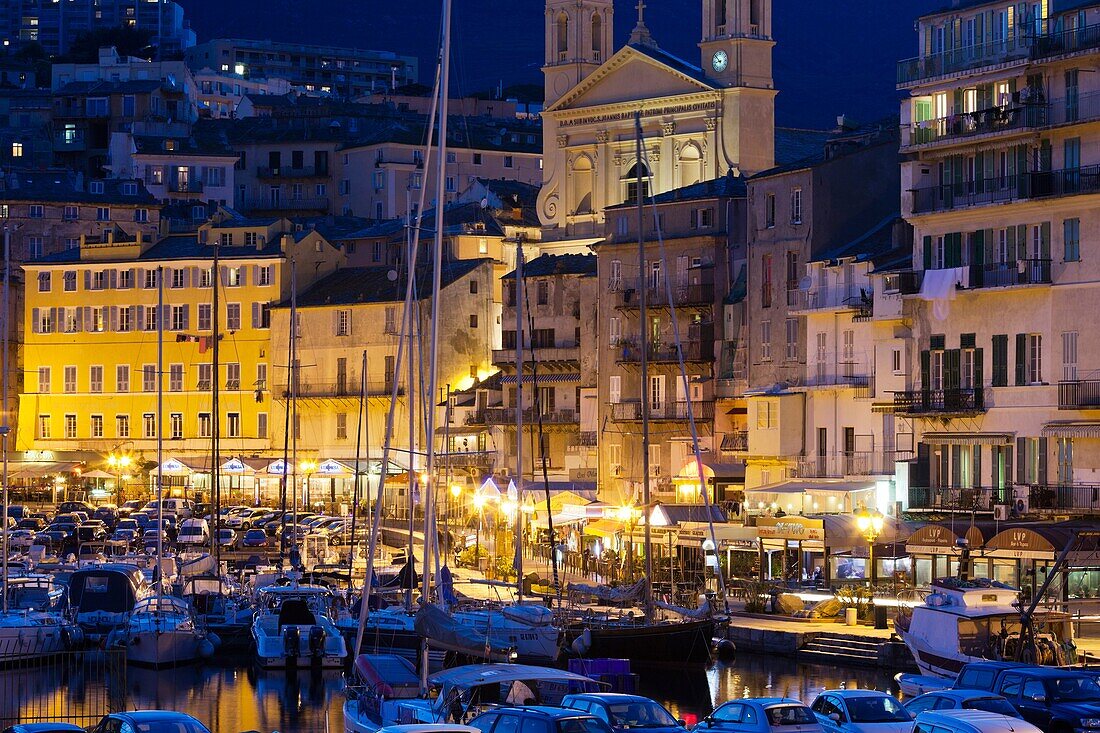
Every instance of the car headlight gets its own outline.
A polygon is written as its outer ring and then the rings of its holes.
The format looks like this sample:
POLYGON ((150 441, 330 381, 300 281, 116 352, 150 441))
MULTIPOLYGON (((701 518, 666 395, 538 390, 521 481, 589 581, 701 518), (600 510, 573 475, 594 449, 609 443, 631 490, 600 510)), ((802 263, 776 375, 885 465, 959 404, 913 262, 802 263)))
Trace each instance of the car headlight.
POLYGON ((1089 728, 1100 728, 1100 718, 1097 718, 1082 718, 1080 722, 1082 727, 1089 728))

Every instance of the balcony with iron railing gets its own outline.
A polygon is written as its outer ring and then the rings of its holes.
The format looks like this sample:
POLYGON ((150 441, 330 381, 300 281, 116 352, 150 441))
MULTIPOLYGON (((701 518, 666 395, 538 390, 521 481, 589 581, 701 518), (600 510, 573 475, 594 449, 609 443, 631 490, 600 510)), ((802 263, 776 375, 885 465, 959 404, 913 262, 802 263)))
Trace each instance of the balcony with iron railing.
POLYGON ((246 198, 239 201, 238 206, 248 212, 310 211, 327 212, 329 208, 329 199, 322 197, 305 197, 301 198, 285 197, 280 197, 276 199, 261 197, 246 198))
MULTIPOLYGON (((672 284, 671 289, 671 304, 677 307, 706 307, 714 305, 715 297, 714 285, 707 283, 696 283, 692 284, 672 284)), ((617 295, 616 307, 622 309, 640 309, 640 294, 636 280, 628 283, 624 281, 616 291, 617 295)), ((670 304, 668 289, 663 281, 646 280, 646 307, 666 307, 670 304)))
POLYGON ((749 448, 748 430, 736 430, 724 434, 720 446, 720 451, 729 454, 738 454, 747 452, 749 448))
MULTIPOLYGON (((526 408, 521 411, 525 428, 537 427, 540 423, 544 425, 579 425, 579 414, 573 409, 550 410, 544 411, 540 415, 539 411, 532 408, 526 408)), ((496 407, 484 409, 482 419, 485 425, 515 426, 517 419, 517 412, 515 408, 496 407)))
POLYGON ((444 467, 457 468, 473 467, 483 469, 490 469, 495 465, 496 457, 496 451, 462 451, 464 452, 437 453, 435 457, 438 466, 444 467))
POLYGON ((972 264, 970 268, 969 287, 974 288, 984 288, 1047 284, 1051 284, 1051 259, 1032 258, 1016 260, 1012 262, 972 264))
POLYGON ((1039 60, 1093 50, 1100 48, 1100 24, 1095 24, 1072 29, 1059 29, 1039 35, 1032 40, 1031 49, 1031 58, 1039 60))
MULTIPOLYGON (((342 398, 355 399, 360 396, 363 386, 359 380, 349 379, 344 381, 324 382, 317 382, 306 380, 300 380, 297 389, 297 397, 304 399, 329 398, 342 398)), ((366 386, 366 396, 371 397, 389 397, 392 393, 393 382, 388 380, 368 380, 366 386)), ((289 388, 285 380, 275 385, 275 393, 285 398, 289 398, 289 388)), ((398 395, 404 395, 404 386, 398 385, 398 395)))
POLYGON ((1027 505, 1027 513, 1042 513, 1076 515, 1100 515, 1100 484, 1056 484, 1032 484, 1025 487, 1017 486, 1017 493, 1026 488, 1028 498, 1027 505))
POLYGON ((827 311, 847 311, 854 310, 869 316, 873 311, 873 294, 870 284, 858 285, 817 286, 804 290, 793 291, 798 294, 792 306, 795 312, 827 311))
POLYGON ((943 118, 911 123, 909 133, 908 146, 919 146, 960 141, 977 136, 1043 128, 1092 121, 1100 119, 1100 94, 1092 93, 1045 102, 1038 101, 1014 103, 951 115, 943 118))
POLYGON ((812 362, 807 369, 805 387, 837 387, 868 388, 872 382, 873 366, 868 359, 862 359, 855 355, 841 353, 840 360, 834 360, 834 354, 826 352, 815 354, 816 361, 812 362))
POLYGON ((169 181, 168 187, 170 193, 202 193, 204 189, 204 183, 200 180, 184 180, 177 179, 169 181))
POLYGON ((1030 199, 1036 199, 1087 194, 1100 192, 1100 165, 1095 164, 1077 168, 1028 172, 1019 174, 912 189, 912 213, 917 214, 943 211, 1030 199))
MULTIPOLYGON (((524 359, 528 369, 536 361, 540 364, 547 364, 556 362, 565 363, 579 363, 580 357, 580 351, 578 342, 566 341, 553 346, 539 346, 529 347, 524 350, 524 359)), ((516 361, 516 349, 514 348, 495 349, 492 352, 493 365, 514 365, 516 361)))
POLYGON ((956 415, 977 414, 985 411, 984 389, 980 387, 972 388, 928 389, 895 392, 893 403, 896 412, 909 415, 923 415, 952 414, 956 415))
MULTIPOLYGON (((686 340, 682 344, 683 361, 694 363, 701 362, 708 363, 713 361, 714 355, 714 340, 686 340)), ((645 351, 648 363, 657 364, 680 363, 680 354, 675 344, 653 343, 647 343, 645 351)), ((616 361, 621 364, 640 364, 642 356, 642 349, 636 338, 620 340, 616 356, 616 361)))
POLYGON ((1030 56, 1029 37, 1022 34, 1010 33, 1007 38, 902 60, 897 63, 897 86, 908 87, 922 81, 985 67, 1026 61, 1030 56))
MULTIPOLYGON (((712 400, 674 401, 665 401, 658 403, 650 403, 649 419, 657 421, 687 421, 691 415, 696 420, 713 420, 715 412, 715 404, 712 400)), ((638 422, 642 420, 642 405, 640 399, 610 403, 611 419, 616 422, 638 422)))
POLYGON ((272 167, 266 166, 258 166, 256 175, 258 179, 293 179, 323 177, 328 177, 328 170, 324 169, 318 169, 313 166, 301 166, 297 167, 287 166, 272 167))
POLYGON ((1063 410, 1092 409, 1100 409, 1100 379, 1076 380, 1062 381, 1058 383, 1058 393, 1059 409, 1063 410))
POLYGON ((910 486, 908 490, 908 510, 914 510, 971 512, 975 511, 992 512, 995 505, 1012 502, 1013 498, 1013 488, 975 487, 959 488, 910 486))
POLYGON ((913 453, 908 451, 852 451, 800 458, 792 470, 792 478, 840 478, 848 476, 894 475, 896 468, 894 464, 898 461, 906 461, 913 458, 913 453))

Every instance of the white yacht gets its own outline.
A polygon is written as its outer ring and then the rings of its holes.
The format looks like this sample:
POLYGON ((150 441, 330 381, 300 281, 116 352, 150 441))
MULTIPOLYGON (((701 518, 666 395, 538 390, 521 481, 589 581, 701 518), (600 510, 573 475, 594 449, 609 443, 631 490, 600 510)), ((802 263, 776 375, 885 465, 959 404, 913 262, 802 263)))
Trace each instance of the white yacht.
MULTIPOLYGON (((1019 589, 988 579, 969 581, 946 578, 933 581, 931 591, 917 606, 900 605, 894 628, 912 653, 922 674, 937 677, 954 677, 965 663, 988 659, 1015 659, 1021 633, 1021 610, 1019 606, 1019 589)), ((1056 613, 1036 613, 1034 620, 1039 659, 1028 659, 1031 650, 1024 649, 1025 660, 1041 664, 1061 665, 1067 662, 1067 652, 1072 655, 1072 632, 1069 615, 1056 613)))
POLYGON ((115 630, 108 638, 108 645, 124 648, 128 662, 141 665, 156 667, 186 664, 212 655, 216 645, 216 638, 197 629, 190 607, 183 600, 170 596, 158 595, 141 600, 134 607, 125 625, 115 630))
POLYGON ((331 591, 323 586, 303 585, 294 580, 290 584, 269 586, 258 590, 252 633, 256 646, 258 663, 264 668, 315 667, 341 667, 347 656, 347 649, 342 635, 330 616, 333 601, 331 591))
POLYGON ((136 604, 140 601, 153 595, 154 591, 140 568, 135 565, 119 563, 107 563, 79 569, 71 575, 68 586, 68 603, 76 621, 89 641, 98 641, 105 638, 112 631, 125 625, 136 604))
POLYGON ((457 611, 452 612, 454 619, 472 628, 493 647, 513 649, 519 661, 534 663, 552 662, 557 658, 561 633, 553 622, 553 614, 548 607, 532 604, 513 604, 500 607, 457 611))

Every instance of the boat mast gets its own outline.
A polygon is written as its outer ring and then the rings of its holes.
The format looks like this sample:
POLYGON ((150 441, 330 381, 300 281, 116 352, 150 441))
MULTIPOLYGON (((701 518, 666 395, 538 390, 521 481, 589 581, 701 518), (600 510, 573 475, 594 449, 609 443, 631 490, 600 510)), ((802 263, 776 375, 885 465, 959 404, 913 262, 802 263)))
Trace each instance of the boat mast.
MULTIPOLYGON (((360 457, 362 446, 364 415, 366 408, 367 386, 367 352, 365 348, 362 354, 360 391, 357 421, 352 511, 348 561, 349 579, 349 590, 351 590, 355 551, 355 538, 357 526, 358 508, 360 497, 360 457)), ((369 469, 369 439, 368 442, 368 457, 367 464, 369 469)))
POLYGON ((291 466, 284 465, 284 478, 288 469, 291 474, 293 495, 291 547, 292 554, 298 561, 298 498, 297 471, 298 419, 296 402, 299 388, 300 367, 297 349, 297 342, 299 329, 296 293, 296 260, 291 260, 291 300, 290 369, 290 391, 288 408, 291 412, 291 466))
POLYGON ((220 497, 219 451, 220 429, 219 399, 220 395, 219 374, 220 367, 219 358, 219 298, 220 266, 219 262, 220 248, 219 238, 215 238, 213 245, 212 308, 212 380, 211 479, 214 526, 211 530, 212 553, 215 559, 216 564, 220 569, 220 549, 218 540, 221 502, 220 497))
MULTIPOLYGON (((523 393, 522 387, 524 378, 523 327, 524 309, 524 264, 523 237, 519 235, 516 239, 515 289, 516 319, 516 419, 516 472, 517 504, 515 508, 514 527, 514 565, 517 575, 517 601, 522 603, 523 595, 522 516, 521 508, 523 493, 523 393)), ((533 383, 532 388, 537 396, 538 385, 533 383)))
POLYGON ((644 532, 645 574, 645 617, 647 622, 652 621, 653 613, 652 590, 652 548, 649 516, 650 512, 650 458, 648 360, 647 331, 648 327, 647 304, 647 283, 645 277, 644 201, 643 190, 643 154, 641 112, 635 112, 636 184, 635 196, 637 207, 639 274, 638 288, 640 313, 639 318, 639 334, 641 381, 642 451, 643 475, 643 509, 645 513, 644 532))
POLYGON ((157 270, 158 303, 157 308, 157 395, 156 418, 157 482, 156 491, 158 510, 157 554, 157 593, 160 594, 164 585, 162 565, 163 561, 164 512, 163 503, 163 434, 164 430, 163 419, 163 337, 165 313, 164 299, 163 264, 157 270))
POLYGON ((8 470, 8 455, 10 428, 9 411, 9 359, 10 337, 10 249, 11 227, 6 224, 4 229, 3 255, 4 259, 3 306, 3 322, 2 389, 3 393, 1 399, 3 416, 0 431, 2 435, 2 518, 3 524, 2 555, 2 607, 5 615, 8 611, 8 565, 9 543, 8 521, 9 511, 8 470))
MULTIPOLYGON (((286 556, 287 542, 286 532, 288 528, 287 515, 287 487, 291 416, 291 409, 290 400, 293 390, 293 377, 294 335, 296 327, 296 314, 292 309, 291 313, 287 355, 287 387, 286 391, 287 403, 284 413, 284 434, 282 460, 282 470, 280 478, 280 503, 279 538, 280 552, 279 550, 280 568, 286 556)), ((293 259, 290 266, 293 274, 293 259)))

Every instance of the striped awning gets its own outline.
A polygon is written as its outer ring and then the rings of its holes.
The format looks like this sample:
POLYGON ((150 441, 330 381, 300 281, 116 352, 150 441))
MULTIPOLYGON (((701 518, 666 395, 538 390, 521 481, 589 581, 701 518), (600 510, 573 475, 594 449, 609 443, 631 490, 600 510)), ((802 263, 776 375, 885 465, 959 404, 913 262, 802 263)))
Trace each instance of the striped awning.
POLYGON ((1014 433, 986 432, 927 432, 921 435, 921 442, 927 444, 950 445, 1011 445, 1014 437, 1014 433))
POLYGON ((1041 431, 1042 437, 1071 438, 1100 438, 1100 422, 1052 422, 1044 425, 1041 431))
MULTIPOLYGON (((580 380, 580 373, 568 373, 564 374, 538 374, 537 384, 560 383, 578 383, 580 380)), ((516 375, 502 375, 501 380, 502 384, 511 384, 516 383, 516 375)), ((534 380, 534 375, 528 374, 523 375, 523 384, 531 384, 534 380)))

